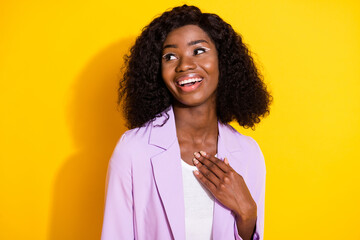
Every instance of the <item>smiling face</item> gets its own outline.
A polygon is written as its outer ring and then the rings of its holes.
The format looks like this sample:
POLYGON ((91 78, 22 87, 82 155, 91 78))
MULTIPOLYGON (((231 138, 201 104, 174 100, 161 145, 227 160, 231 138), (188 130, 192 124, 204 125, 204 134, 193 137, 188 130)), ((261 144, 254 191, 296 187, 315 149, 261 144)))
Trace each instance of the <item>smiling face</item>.
POLYGON ((186 106, 199 106, 203 104, 215 104, 217 84, 219 76, 217 51, 215 45, 207 34, 199 27, 195 25, 187 25, 176 29, 169 33, 163 45, 162 66, 162 76, 165 83, 175 100, 175 104, 179 103, 186 106))

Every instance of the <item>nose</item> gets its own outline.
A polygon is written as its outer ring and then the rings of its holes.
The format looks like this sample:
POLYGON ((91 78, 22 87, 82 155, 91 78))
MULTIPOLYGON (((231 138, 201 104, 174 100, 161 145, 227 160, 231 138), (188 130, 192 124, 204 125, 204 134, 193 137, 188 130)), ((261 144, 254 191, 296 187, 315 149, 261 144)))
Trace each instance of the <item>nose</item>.
POLYGON ((195 69, 196 67, 196 65, 192 58, 193 57, 183 57, 179 59, 181 60, 179 62, 178 60, 178 64, 175 70, 177 72, 182 72, 195 69))

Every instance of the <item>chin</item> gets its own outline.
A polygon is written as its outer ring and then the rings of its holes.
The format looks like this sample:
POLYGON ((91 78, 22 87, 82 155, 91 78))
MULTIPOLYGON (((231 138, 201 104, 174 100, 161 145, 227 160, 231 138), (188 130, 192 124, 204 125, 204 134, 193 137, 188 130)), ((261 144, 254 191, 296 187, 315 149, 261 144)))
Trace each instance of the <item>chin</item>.
POLYGON ((185 107, 189 108, 194 107, 198 107, 204 105, 214 105, 215 107, 215 101, 211 101, 210 99, 205 100, 203 99, 177 99, 174 103, 174 105, 181 107, 185 107))

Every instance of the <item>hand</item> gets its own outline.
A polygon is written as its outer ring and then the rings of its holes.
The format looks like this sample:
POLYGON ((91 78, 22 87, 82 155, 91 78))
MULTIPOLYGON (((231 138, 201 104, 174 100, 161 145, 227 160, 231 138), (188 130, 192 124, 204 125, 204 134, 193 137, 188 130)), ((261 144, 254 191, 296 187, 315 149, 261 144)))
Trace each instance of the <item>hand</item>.
POLYGON ((229 164, 227 158, 224 159, 224 162, 215 157, 208 154, 202 151, 194 153, 193 161, 198 170, 195 170, 194 173, 198 180, 212 193, 214 197, 226 207, 230 209, 235 215, 240 236, 244 239, 251 238, 251 236, 255 227, 257 215, 257 209, 256 204, 251 195, 242 176, 239 175, 229 164))

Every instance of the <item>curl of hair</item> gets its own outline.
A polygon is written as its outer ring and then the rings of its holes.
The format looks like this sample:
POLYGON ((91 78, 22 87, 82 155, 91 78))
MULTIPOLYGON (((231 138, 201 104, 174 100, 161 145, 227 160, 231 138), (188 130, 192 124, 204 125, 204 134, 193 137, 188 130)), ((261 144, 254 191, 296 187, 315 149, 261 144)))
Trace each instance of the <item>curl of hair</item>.
POLYGON ((149 121, 153 120, 172 104, 173 98, 162 79, 161 72, 161 64, 162 46, 168 34, 173 30, 186 25, 196 25, 205 31, 214 42, 218 52, 219 72, 219 80, 217 92, 217 117, 223 124, 235 120, 242 126, 246 128, 254 128, 255 124, 259 123, 261 118, 269 114, 269 106, 273 98, 268 92, 261 75, 257 69, 248 49, 242 40, 241 36, 235 32, 233 28, 216 14, 202 13, 198 7, 183 5, 166 12, 152 21, 149 25, 145 27, 133 46, 130 50, 130 54, 125 57, 125 71, 123 77, 120 81, 119 94, 119 103, 123 102, 123 109, 130 128, 140 127, 149 121))

